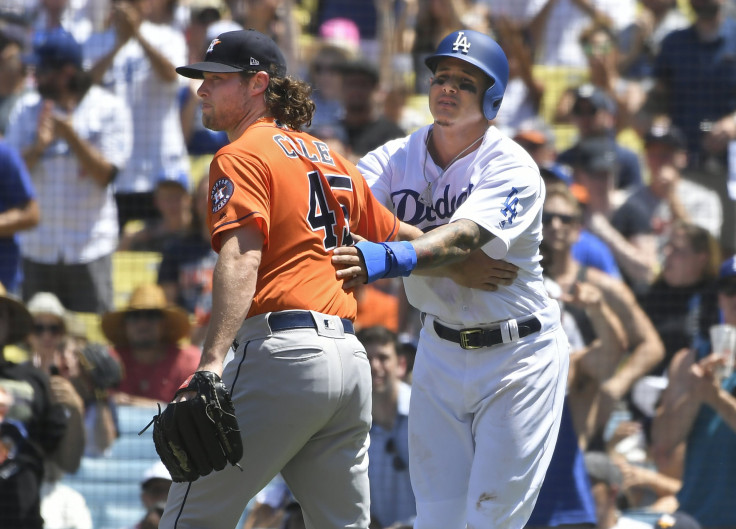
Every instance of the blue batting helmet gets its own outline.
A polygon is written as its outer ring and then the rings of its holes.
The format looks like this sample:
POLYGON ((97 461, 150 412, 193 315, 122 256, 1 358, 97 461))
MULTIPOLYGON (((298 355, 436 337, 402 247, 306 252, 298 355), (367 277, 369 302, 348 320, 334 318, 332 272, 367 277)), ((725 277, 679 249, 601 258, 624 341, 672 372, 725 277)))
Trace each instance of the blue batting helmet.
POLYGON ((482 105, 484 115, 489 120, 494 119, 498 113, 509 77, 509 67, 507 57, 499 45, 489 36, 473 30, 463 29, 449 34, 441 41, 435 53, 425 60, 425 64, 434 72, 440 59, 444 57, 450 57, 459 59, 469 63, 478 68, 491 78, 491 85, 485 92, 482 105))

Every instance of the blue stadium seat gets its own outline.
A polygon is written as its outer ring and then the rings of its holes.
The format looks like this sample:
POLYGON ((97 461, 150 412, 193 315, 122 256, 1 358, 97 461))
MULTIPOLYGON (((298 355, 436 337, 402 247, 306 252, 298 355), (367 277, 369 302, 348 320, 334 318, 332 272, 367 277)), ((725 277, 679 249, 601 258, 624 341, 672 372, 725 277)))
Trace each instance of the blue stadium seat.
POLYGON ((93 458, 85 457, 82 460, 79 470, 74 474, 70 474, 65 479, 65 483, 78 482, 98 483, 111 482, 118 483, 122 482, 129 483, 139 483, 147 469, 155 463, 157 459, 125 459, 93 458))
MULTIPOLYGON (((154 406, 149 407, 122 405, 117 406, 118 426, 121 437, 130 434, 137 435, 151 420, 158 412, 158 408, 154 406)), ((145 433, 150 435, 152 431, 152 427, 145 433)))
POLYGON ((131 526, 141 519, 144 513, 140 498, 140 483, 122 482, 109 482, 77 481, 64 479, 64 482, 79 492, 84 496, 92 516, 93 525, 94 529, 118 529, 122 527, 131 526))
POLYGON ((129 460, 132 459, 141 459, 155 461, 158 457, 154 445, 150 430, 140 436, 133 434, 122 436, 115 441, 110 449, 108 458, 129 460))

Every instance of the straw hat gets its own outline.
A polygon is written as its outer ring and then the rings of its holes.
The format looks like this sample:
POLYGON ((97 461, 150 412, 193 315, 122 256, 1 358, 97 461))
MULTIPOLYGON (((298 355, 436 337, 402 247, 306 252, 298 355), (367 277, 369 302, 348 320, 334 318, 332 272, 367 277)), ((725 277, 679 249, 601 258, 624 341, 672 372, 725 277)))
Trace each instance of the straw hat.
POLYGON ((102 331, 107 339, 116 346, 128 346, 128 341, 125 330, 125 317, 127 313, 144 310, 156 310, 161 311, 163 318, 164 342, 169 343, 175 343, 189 335, 191 327, 188 315, 183 309, 167 303, 163 289, 159 286, 154 284, 145 284, 136 288, 133 292, 126 308, 118 311, 109 312, 103 315, 101 322, 102 331))
POLYGON ((3 284, 0 282, 0 306, 7 310, 9 323, 8 328, 8 335, 5 344, 0 344, 0 346, 4 345, 13 344, 23 340, 29 335, 32 329, 33 321, 32 317, 23 303, 14 296, 8 294, 3 284))

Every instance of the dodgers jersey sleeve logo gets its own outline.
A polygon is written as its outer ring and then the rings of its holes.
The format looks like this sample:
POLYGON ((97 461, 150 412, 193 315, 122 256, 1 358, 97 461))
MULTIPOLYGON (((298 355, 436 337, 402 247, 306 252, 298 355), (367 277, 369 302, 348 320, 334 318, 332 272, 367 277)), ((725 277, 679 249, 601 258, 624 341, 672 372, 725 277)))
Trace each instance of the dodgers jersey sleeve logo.
POLYGON ((227 178, 219 178, 214 184, 211 189, 210 198, 212 206, 211 210, 213 214, 221 210, 229 201, 233 194, 234 186, 231 180, 227 178))
POLYGON ((517 196, 518 190, 513 186, 511 191, 506 198, 501 209, 501 213, 506 219, 501 221, 500 225, 501 229, 505 227, 507 223, 510 225, 512 224, 517 215, 517 207, 519 200, 517 196))

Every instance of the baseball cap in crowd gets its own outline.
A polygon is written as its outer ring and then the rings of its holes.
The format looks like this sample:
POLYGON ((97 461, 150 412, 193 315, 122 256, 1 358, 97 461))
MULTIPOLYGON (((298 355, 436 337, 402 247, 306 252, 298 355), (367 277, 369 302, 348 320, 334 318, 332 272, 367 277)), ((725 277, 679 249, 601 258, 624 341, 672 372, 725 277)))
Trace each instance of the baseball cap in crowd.
POLYGON ((50 292, 37 292, 29 299, 26 305, 27 309, 33 317, 44 315, 57 318, 64 328, 65 333, 67 330, 69 317, 69 313, 55 294, 50 292))
POLYGON ((572 185, 572 177, 560 164, 553 164, 545 166, 539 166, 540 174, 545 182, 551 182, 560 181, 568 185, 572 185))
POLYGON ((22 50, 26 51, 29 43, 28 33, 22 25, 10 23, 6 23, 0 27, 0 46, 5 46, 4 42, 11 42, 17 44, 22 50))
POLYGON ((171 475, 165 466, 161 461, 157 461, 150 467, 144 472, 143 478, 141 482, 141 488, 145 488, 151 481, 155 479, 159 479, 168 481, 172 481, 171 475))
POLYGON ((197 79, 203 79, 203 72, 226 73, 265 71, 276 77, 285 77, 287 67, 285 57, 274 41, 269 37, 252 29, 223 32, 210 42, 204 61, 176 68, 177 73, 185 77, 197 79))
POLYGON ((719 270, 718 280, 719 284, 728 282, 733 281, 736 277, 736 254, 723 262, 720 267, 719 270))
POLYGON ((572 109, 572 114, 585 114, 586 106, 595 111, 600 110, 605 110, 611 113, 615 113, 616 106, 613 100, 602 90, 591 84, 583 84, 575 90, 575 98, 572 109))
POLYGON ((588 476, 595 482, 601 482, 620 488, 623 482, 623 475, 620 469, 612 460, 609 455, 604 452, 594 451, 589 451, 584 454, 584 462, 588 476))
POLYGON ((186 192, 190 192, 191 186, 189 175, 184 171, 178 171, 172 172, 164 170, 160 172, 158 177, 156 180, 156 187, 169 184, 178 185, 183 188, 186 192))
POLYGON ((513 136, 514 141, 524 144, 528 144, 534 146, 552 145, 555 141, 555 136, 553 131, 549 125, 541 118, 535 117, 523 121, 516 129, 513 136))
POLYGON ((667 124, 654 124, 646 133, 644 139, 645 145, 648 146, 654 144, 664 144, 679 150, 680 149, 686 149, 686 140, 684 134, 677 127, 667 124))
POLYGON ((654 524, 654 529, 701 529, 701 524, 691 516, 683 512, 679 511, 674 513, 666 513, 661 515, 654 524))
POLYGON ((33 53, 26 61, 41 67, 59 67, 68 64, 72 64, 81 70, 83 63, 83 54, 82 47, 69 32, 60 28, 56 28, 42 33, 33 41, 33 53))
POLYGON ((346 145, 347 146, 349 142, 348 134, 344 126, 339 123, 326 122, 324 123, 320 123, 311 127, 308 131, 310 134, 322 140, 336 140, 346 145))
POLYGON ((359 29, 356 23, 349 18, 330 18, 321 24, 318 31, 320 37, 324 43, 333 45, 344 49, 352 53, 357 53, 360 48, 360 34, 359 29))
POLYGON ((372 62, 364 58, 358 58, 342 62, 338 67, 338 69, 342 74, 346 75, 354 74, 363 75, 371 80, 374 85, 377 85, 379 80, 379 71, 376 65, 372 62))
POLYGON ((243 27, 235 21, 228 19, 222 19, 212 23, 207 27, 206 34, 206 39, 211 42, 221 34, 227 32, 243 30, 243 27))
POLYGON ((592 172, 615 171, 618 167, 618 158, 614 141, 608 137, 591 137, 583 140, 576 146, 576 150, 573 162, 573 166, 592 172))

